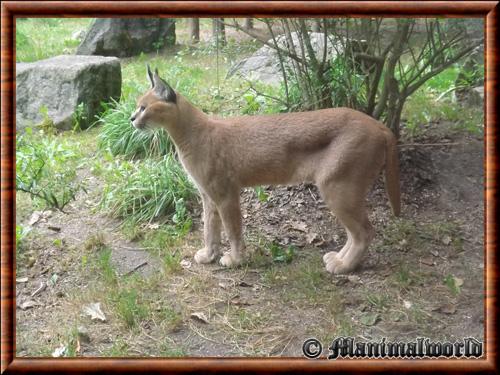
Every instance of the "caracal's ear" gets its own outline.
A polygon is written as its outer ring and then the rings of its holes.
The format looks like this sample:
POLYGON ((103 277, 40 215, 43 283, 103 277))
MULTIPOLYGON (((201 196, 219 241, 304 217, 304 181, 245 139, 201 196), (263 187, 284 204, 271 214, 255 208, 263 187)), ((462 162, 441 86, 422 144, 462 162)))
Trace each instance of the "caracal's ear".
POLYGON ((148 77, 150 81, 151 85, 151 88, 154 88, 154 83, 153 74, 152 72, 149 64, 147 64, 147 71, 148 77))
MULTIPOLYGON (((175 92, 170 85, 161 78, 158 73, 158 69, 156 69, 152 79, 153 89, 156 94, 167 102, 171 102, 176 103, 177 98, 175 92)), ((148 75, 149 73, 151 71, 148 71, 148 75)))

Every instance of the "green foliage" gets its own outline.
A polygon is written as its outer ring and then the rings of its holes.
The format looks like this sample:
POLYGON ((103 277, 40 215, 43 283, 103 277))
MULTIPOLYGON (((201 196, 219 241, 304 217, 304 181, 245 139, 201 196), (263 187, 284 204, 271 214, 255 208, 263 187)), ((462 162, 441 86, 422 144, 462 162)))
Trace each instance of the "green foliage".
POLYGON ((365 76, 360 74, 349 66, 353 64, 347 58, 341 55, 335 58, 331 61, 329 69, 330 81, 330 91, 332 98, 333 107, 347 106, 353 108, 365 108, 367 103, 366 94, 365 76))
POLYGON ((142 161, 135 161, 117 160, 110 166, 106 175, 106 184, 100 206, 115 217, 123 218, 132 223, 150 222, 156 219, 165 218, 173 222, 182 223, 187 220, 186 203, 194 197, 194 188, 179 164, 172 155, 167 155, 159 159, 146 159, 142 161))
POLYGON ((117 282, 117 276, 115 270, 111 261, 112 252, 110 248, 105 247, 98 252, 97 259, 97 265, 105 282, 109 284, 113 284, 117 282))
POLYGON ((160 352, 162 357, 184 357, 188 356, 188 354, 185 349, 181 348, 180 349, 177 345, 173 345, 168 341, 166 340, 160 344, 160 352))
POLYGON ((459 283, 457 278, 450 274, 447 274, 443 281, 453 295, 457 296, 460 292, 461 291, 459 283))
POLYGON ((121 338, 118 337, 113 343, 111 347, 102 353, 103 356, 112 357, 123 357, 127 355, 128 355, 129 345, 126 341, 121 338))
POLYGON ((120 317, 125 323, 128 328, 132 328, 138 324, 141 321, 146 318, 149 312, 147 306, 142 303, 139 300, 136 289, 126 289, 120 291, 116 297, 115 303, 117 312, 120 317))
POLYGON ((82 125, 87 123, 88 118, 88 114, 84 104, 83 102, 78 104, 74 113, 73 114, 73 131, 81 131, 82 129, 82 125))
POLYGON ((116 103, 112 106, 105 105, 105 110, 97 122, 102 124, 100 133, 98 137, 98 144, 101 149, 108 150, 113 155, 123 155, 129 158, 136 158, 162 156, 170 153, 173 149, 171 141, 163 129, 148 130, 144 131, 138 130, 133 127, 130 121, 130 116, 135 110, 135 104, 130 100, 116 103))
MULTIPOLYGON (((147 231, 141 244, 150 251, 155 252, 163 261, 166 271, 170 273, 176 272, 182 269, 180 263, 182 259, 182 252, 180 252, 176 246, 179 242, 188 232, 191 229, 192 223, 191 219, 184 212, 184 220, 175 225, 161 225, 158 229, 147 231)), ((182 208, 178 210, 182 213, 182 208)))
POLYGON ((68 203, 74 200, 79 191, 86 191, 83 183, 76 181, 75 165, 81 156, 77 149, 59 137, 50 135, 43 137, 34 135, 28 127, 25 134, 19 135, 16 140, 16 190, 28 193, 36 203, 43 207, 55 208, 62 211, 68 203))
POLYGON ((16 251, 18 251, 18 252, 22 250, 23 241, 27 234, 29 233, 30 229, 21 225, 16 224, 16 251))
POLYGON ((469 108, 456 102, 453 96, 456 80, 460 70, 459 65, 454 65, 428 80, 424 85, 411 96, 407 100, 403 110, 404 129, 410 138, 416 138, 424 134, 427 128, 431 124, 445 121, 454 123, 454 131, 460 131, 464 130, 473 135, 481 135, 484 129, 484 114, 482 108, 469 108))
POLYGON ((254 188, 255 194, 256 192, 257 197, 260 202, 267 202, 267 201, 269 198, 268 194, 265 191, 261 186, 259 186, 254 188))
POLYGON ((273 242, 269 247, 269 251, 274 262, 279 262, 290 263, 293 259, 295 255, 295 247, 291 245, 285 248, 273 242))

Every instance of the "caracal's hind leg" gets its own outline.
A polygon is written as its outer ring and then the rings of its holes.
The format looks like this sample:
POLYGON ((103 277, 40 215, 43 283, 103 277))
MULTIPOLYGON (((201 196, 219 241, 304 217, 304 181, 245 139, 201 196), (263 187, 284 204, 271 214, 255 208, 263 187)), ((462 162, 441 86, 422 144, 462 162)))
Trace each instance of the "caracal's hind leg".
POLYGON ((199 264, 206 263, 211 263, 220 253, 221 231, 221 220, 215 204, 206 194, 202 194, 203 209, 204 217, 204 241, 205 247, 197 251, 194 257, 195 262, 199 264))
POLYGON ((243 252, 245 247, 242 235, 242 222, 239 195, 239 191, 233 191, 227 193, 223 199, 219 202, 217 202, 217 207, 222 220, 223 225, 230 244, 231 249, 221 257, 220 262, 221 266, 230 267, 239 265, 243 259, 243 252))
POLYGON ((319 186, 321 192, 324 200, 345 228, 348 236, 346 243, 339 253, 333 252, 327 253, 323 258, 326 264, 326 268, 328 272, 336 274, 343 274, 354 270, 358 265, 365 251, 368 247, 374 235, 373 229, 368 219, 365 208, 364 197, 366 190, 364 186, 360 187, 355 184, 344 181, 340 182, 333 181, 319 186))

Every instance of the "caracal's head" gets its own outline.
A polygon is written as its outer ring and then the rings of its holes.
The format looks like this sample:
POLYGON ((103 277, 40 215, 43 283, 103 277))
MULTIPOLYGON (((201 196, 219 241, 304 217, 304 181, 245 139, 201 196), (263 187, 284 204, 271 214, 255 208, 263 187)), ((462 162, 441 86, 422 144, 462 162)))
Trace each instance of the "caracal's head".
POLYGON ((152 87, 141 97, 137 100, 137 108, 130 118, 133 126, 138 129, 163 127, 167 129, 175 125, 178 115, 177 100, 177 96, 175 92, 158 74, 157 68, 153 74, 148 64, 147 69, 148 77, 152 87))

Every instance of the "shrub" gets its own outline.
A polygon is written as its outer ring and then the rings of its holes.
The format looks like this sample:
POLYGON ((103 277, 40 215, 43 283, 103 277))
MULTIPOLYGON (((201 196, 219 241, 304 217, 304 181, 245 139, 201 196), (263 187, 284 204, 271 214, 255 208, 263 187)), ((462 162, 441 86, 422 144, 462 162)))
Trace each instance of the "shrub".
POLYGON ((85 191, 84 185, 76 180, 75 165, 81 155, 72 147, 55 136, 48 136, 42 137, 33 135, 31 129, 27 128, 25 134, 18 136, 16 142, 16 190, 28 193, 35 202, 43 207, 50 207, 63 211, 65 206, 76 197, 77 193, 81 190, 85 191))
POLYGON ((131 161, 117 160, 112 165, 106 177, 106 184, 100 206, 116 217, 123 218, 132 223, 150 222, 163 217, 177 224, 186 218, 186 203, 194 197, 194 188, 179 164, 172 155, 167 155, 160 158, 131 161))

